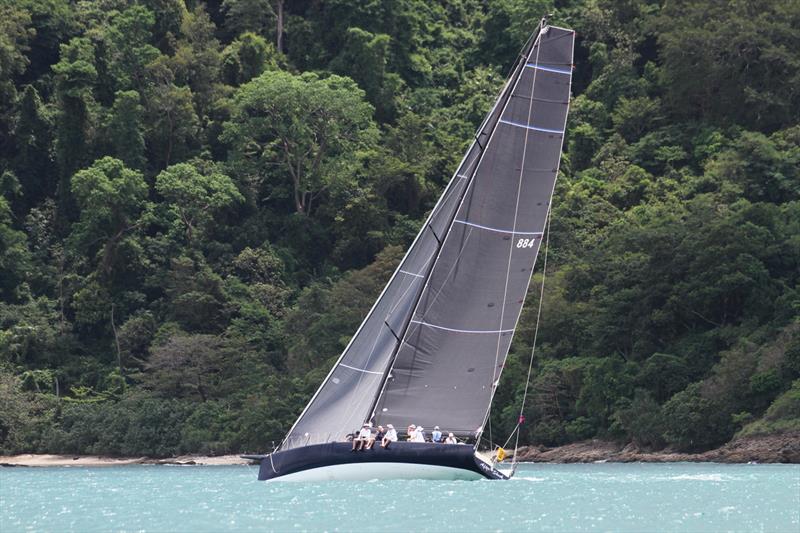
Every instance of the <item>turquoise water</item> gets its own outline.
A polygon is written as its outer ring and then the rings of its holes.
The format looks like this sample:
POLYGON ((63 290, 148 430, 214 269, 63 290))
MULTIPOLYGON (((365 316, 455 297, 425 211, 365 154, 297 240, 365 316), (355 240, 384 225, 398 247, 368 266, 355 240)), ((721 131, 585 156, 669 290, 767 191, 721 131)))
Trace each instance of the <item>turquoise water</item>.
POLYGON ((311 484, 257 482, 255 466, 207 467, 134 466, 94 468, 0 468, 0 532, 20 531, 323 531, 521 531, 739 531, 800 532, 800 465, 636 464, 593 464, 589 465, 522 465, 513 481, 456 482, 415 481, 331 482, 311 484))

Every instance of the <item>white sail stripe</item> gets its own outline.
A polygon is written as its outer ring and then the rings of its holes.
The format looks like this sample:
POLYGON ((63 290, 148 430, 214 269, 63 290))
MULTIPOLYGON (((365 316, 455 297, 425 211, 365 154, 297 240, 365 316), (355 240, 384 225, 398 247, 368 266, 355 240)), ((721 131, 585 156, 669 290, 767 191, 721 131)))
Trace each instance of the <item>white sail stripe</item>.
POLYGON ((502 330, 471 330, 451 328, 437 325, 429 323, 423 321, 411 320, 412 323, 423 325, 437 329, 460 333, 479 334, 485 334, 483 333, 492 334, 505 333, 512 332, 514 329, 502 330))
POLYGON ((455 220, 455 222, 466 225, 490 231, 500 233, 516 235, 525 235, 540 236, 544 234, 541 232, 526 232, 509 230, 494 228, 473 223, 467 221, 459 220, 455 220))
POLYGON ((424 278, 424 276, 419 274, 417 274, 400 269, 398 271, 404 274, 419 278, 424 278))
POLYGON ((561 68, 555 67, 550 67, 538 64, 528 63, 525 67, 549 72, 551 72, 568 75, 572 75, 572 69, 561 68))
POLYGON ((358 368, 342 363, 341 362, 338 366, 344 367, 353 370, 360 372, 378 375, 383 375, 383 372, 370 371, 368 370, 358 368))
POLYGON ((500 119, 499 122, 505 124, 523 128, 530 130, 548 133, 563 134, 564 132, 563 130, 559 130, 544 128, 533 126, 523 124, 503 119, 500 119))

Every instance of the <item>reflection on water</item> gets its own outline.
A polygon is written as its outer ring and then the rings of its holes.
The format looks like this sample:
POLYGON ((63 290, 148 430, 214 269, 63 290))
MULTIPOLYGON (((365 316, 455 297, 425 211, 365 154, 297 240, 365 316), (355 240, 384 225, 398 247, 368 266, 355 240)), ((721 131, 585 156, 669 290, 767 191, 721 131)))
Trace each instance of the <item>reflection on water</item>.
POLYGON ((135 466, 95 468, 24 468, 0 469, 0 532, 18 531, 269 531, 273 530, 380 531, 520 531, 775 531, 800 532, 800 465, 643 464, 594 464, 590 465, 521 465, 515 478, 509 482, 484 480, 471 482, 412 481, 332 482, 309 484, 257 482, 255 467, 191 467, 135 466))

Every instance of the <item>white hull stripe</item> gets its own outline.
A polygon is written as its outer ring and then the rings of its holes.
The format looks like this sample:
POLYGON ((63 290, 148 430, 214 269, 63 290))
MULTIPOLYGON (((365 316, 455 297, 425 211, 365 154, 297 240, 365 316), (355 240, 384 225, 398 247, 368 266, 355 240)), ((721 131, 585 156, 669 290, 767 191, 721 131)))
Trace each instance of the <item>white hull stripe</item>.
POLYGON ((374 463, 356 463, 325 466, 288 474, 271 479, 267 482, 312 482, 345 480, 352 481, 366 481, 374 479, 386 480, 399 479, 457 480, 479 480, 484 478, 476 472, 459 468, 433 465, 385 462, 376 462, 374 463))
POLYGON ((356 371, 364 373, 379 375, 383 376, 383 372, 379 372, 371 371, 354 367, 340 362, 339 366, 347 368, 356 371))
POLYGON ((505 124, 523 128, 530 130, 541 132, 557 134, 564 134, 563 130, 559 130, 537 127, 523 124, 503 119, 498 121, 505 124))
POLYGON ((426 326, 437 329, 460 333, 479 334, 493 334, 513 332, 513 329, 503 330, 474 330, 458 329, 441 326, 428 323, 423 321, 411 320, 412 323, 418 324, 426 326))
POLYGON ((494 228, 473 223, 461 220, 455 220, 455 222, 466 225, 494 232, 515 235, 523 235, 540 236, 544 233, 540 232, 525 232, 494 228))

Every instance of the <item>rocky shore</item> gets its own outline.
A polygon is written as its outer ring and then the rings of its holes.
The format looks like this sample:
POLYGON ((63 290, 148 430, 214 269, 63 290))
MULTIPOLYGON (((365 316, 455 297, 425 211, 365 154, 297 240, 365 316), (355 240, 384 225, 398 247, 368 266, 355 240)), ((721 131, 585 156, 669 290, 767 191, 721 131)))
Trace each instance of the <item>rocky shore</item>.
POLYGON ((701 453, 681 453, 668 449, 656 451, 641 450, 633 443, 628 444, 598 440, 590 440, 552 448, 541 446, 520 447, 517 460, 525 462, 570 463, 613 462, 672 462, 765 463, 800 463, 800 432, 778 434, 746 437, 734 440, 719 448, 701 453))

